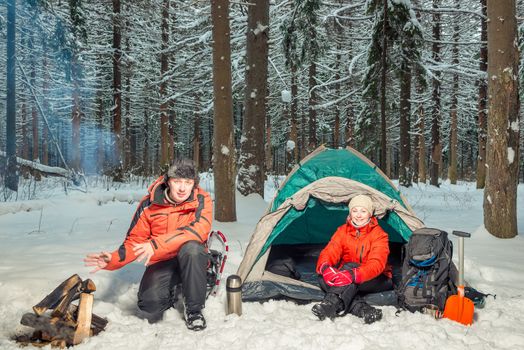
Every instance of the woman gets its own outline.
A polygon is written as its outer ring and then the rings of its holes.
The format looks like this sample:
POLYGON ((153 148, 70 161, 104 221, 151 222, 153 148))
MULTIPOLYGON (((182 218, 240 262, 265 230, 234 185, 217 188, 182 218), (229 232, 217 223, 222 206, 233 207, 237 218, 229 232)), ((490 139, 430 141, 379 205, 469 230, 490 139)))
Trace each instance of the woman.
POLYGON ((373 203, 370 197, 365 195, 356 195, 349 203, 349 215, 346 222, 338 228, 327 245, 320 254, 317 263, 316 270, 319 275, 320 285, 326 293, 323 301, 313 306, 312 311, 320 320, 341 316, 348 312, 363 319, 367 324, 382 319, 382 311, 372 307, 357 296, 358 292, 365 293, 378 292, 392 289, 391 269, 387 264, 389 249, 388 235, 378 224, 377 220, 373 215, 373 203))

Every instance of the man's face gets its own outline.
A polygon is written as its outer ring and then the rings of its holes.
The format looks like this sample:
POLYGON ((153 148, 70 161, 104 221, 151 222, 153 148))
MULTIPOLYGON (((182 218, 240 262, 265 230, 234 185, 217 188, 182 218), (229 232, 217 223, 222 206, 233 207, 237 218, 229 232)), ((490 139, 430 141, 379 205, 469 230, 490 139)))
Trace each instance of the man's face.
POLYGON ((169 194, 172 199, 177 203, 181 203, 188 199, 191 194, 194 184, 194 179, 180 178, 169 178, 168 182, 170 190, 169 194))

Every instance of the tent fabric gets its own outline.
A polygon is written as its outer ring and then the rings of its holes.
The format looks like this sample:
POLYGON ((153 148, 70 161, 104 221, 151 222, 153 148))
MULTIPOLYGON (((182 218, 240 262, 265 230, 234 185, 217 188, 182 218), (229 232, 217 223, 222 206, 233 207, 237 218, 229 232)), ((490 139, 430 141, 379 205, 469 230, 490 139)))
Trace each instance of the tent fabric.
MULTIPOLYGON (((360 182, 338 177, 326 177, 308 185, 281 204, 278 209, 264 216, 257 225, 249 243, 246 252, 238 270, 238 275, 245 281, 265 279, 264 268, 267 261, 268 249, 271 244, 271 237, 279 223, 283 221, 286 214, 292 210, 299 212, 305 209, 311 197, 325 202, 334 203, 348 203, 351 198, 358 194, 368 194, 374 202, 375 214, 379 219, 394 212, 411 231, 424 226, 423 222, 418 219, 413 213, 382 193, 360 182)), ((334 231, 326 232, 325 244, 329 240, 334 231)), ((295 280, 287 278, 287 282, 294 284, 295 280)), ((270 275, 269 280, 275 279, 270 275)))
POLYGON ((264 216, 260 219, 253 233, 237 273, 243 281, 243 300, 261 300, 281 296, 306 300, 318 300, 323 293, 316 285, 300 280, 275 274, 265 270, 272 246, 298 245, 302 244, 323 245, 327 243, 338 226, 343 224, 348 214, 347 202, 357 194, 368 194, 374 202, 375 216, 379 217, 379 223, 388 233, 392 242, 407 242, 413 230, 424 227, 423 222, 418 219, 405 199, 386 176, 364 156, 350 148, 335 150, 319 147, 294 168, 286 178, 264 216))
POLYGON ((269 211, 274 211, 288 198, 302 188, 321 178, 331 176, 338 176, 354 180, 365 184, 377 190, 398 201, 412 213, 412 209, 405 199, 386 175, 373 163, 363 155, 354 149, 350 147, 343 149, 329 149, 323 146, 320 146, 300 162, 288 175, 269 207, 269 211))

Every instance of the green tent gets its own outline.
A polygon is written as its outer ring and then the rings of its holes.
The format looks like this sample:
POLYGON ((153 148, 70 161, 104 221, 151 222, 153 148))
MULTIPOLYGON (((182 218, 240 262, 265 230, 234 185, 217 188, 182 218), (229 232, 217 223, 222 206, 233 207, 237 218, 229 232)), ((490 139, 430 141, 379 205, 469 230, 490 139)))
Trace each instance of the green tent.
POLYGON ((352 197, 358 194, 368 194, 374 201, 375 213, 381 226, 389 235, 391 243, 406 243, 413 230, 424 226, 422 222, 416 217, 406 200, 389 179, 368 159, 352 148, 340 149, 329 149, 321 146, 298 164, 291 172, 281 186, 266 213, 260 220, 256 227, 239 268, 238 273, 243 281, 243 300, 258 300, 279 297, 313 300, 320 299, 322 294, 316 282, 314 263, 319 251, 328 242, 338 226, 344 223, 348 214, 347 204, 352 197), (288 266, 290 271, 282 270, 282 266, 288 266), (279 269, 272 269, 279 264, 279 269))

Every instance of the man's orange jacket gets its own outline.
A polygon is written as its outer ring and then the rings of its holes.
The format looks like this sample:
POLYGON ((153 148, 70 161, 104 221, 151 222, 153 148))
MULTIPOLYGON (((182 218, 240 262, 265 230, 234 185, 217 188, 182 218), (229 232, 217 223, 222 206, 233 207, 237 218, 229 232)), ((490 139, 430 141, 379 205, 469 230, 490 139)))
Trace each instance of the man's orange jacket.
POLYGON ((113 270, 120 268, 136 259, 133 249, 134 244, 150 242, 154 250, 154 254, 150 260, 149 265, 162 261, 168 260, 176 256, 181 246, 189 241, 205 242, 211 229, 212 217, 212 201, 209 194, 196 185, 189 198, 184 202, 176 206, 168 202, 165 197, 165 191, 167 187, 164 177, 159 177, 148 189, 149 194, 143 197, 134 215, 125 239, 121 246, 113 253, 110 261, 104 269, 113 270))
POLYGON ((356 229, 349 220, 339 227, 332 237, 330 241, 320 254, 317 262, 316 271, 320 274, 319 270, 323 263, 327 263, 332 267, 340 268, 347 263, 356 263, 360 265, 357 269, 357 273, 359 277, 359 284, 368 281, 378 276, 383 273, 390 278, 392 274, 389 266, 386 266, 389 253, 388 235, 382 229, 379 225, 376 218, 372 217, 369 223, 362 228, 356 229))

